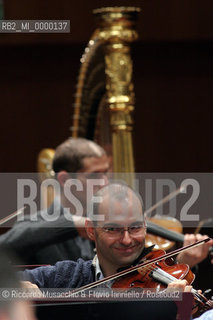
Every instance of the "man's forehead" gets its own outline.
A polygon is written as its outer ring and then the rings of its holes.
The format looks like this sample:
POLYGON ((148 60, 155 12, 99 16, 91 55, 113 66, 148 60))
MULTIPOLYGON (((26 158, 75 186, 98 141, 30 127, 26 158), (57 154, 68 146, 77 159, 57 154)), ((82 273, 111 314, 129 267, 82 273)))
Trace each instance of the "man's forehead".
POLYGON ((110 215, 106 217, 104 215, 104 218, 102 222, 105 224, 116 224, 118 223, 124 225, 129 225, 136 222, 143 222, 143 216, 138 214, 139 213, 136 213, 131 216, 128 216, 128 214, 123 214, 122 216, 118 216, 111 214, 110 215))
POLYGON ((99 214, 102 214, 104 217, 104 221, 118 221, 127 220, 127 219, 132 221, 137 220, 143 220, 142 206, 138 198, 136 197, 130 198, 132 197, 127 197, 120 201, 117 199, 110 199, 110 198, 109 194, 106 198, 106 195, 102 200, 102 201, 99 205, 99 214))
POLYGON ((109 190, 109 191, 102 195, 99 195, 99 197, 101 201, 102 208, 105 208, 113 206, 126 206, 134 208, 135 207, 141 207, 142 210, 142 206, 141 202, 136 194, 131 191, 132 192, 126 192, 125 194, 119 195, 121 194, 116 195, 115 191, 110 189, 109 190))

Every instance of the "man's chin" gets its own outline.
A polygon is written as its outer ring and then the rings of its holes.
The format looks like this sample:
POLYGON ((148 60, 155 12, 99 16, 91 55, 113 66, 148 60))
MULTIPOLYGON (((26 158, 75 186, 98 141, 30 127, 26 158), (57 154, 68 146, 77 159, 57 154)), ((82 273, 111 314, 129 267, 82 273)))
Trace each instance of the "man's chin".
POLYGON ((128 255, 123 256, 125 255, 120 256, 119 263, 121 267, 129 266, 133 264, 133 262, 137 259, 138 255, 134 254, 130 255, 126 256, 128 255))

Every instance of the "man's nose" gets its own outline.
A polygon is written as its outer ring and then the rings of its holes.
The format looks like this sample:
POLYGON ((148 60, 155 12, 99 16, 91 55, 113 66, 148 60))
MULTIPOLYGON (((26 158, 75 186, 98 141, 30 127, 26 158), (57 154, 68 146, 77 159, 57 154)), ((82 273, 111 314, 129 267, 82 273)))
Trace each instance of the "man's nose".
POLYGON ((128 231, 129 230, 124 230, 121 237, 121 240, 120 240, 122 244, 127 245, 129 245, 132 241, 132 239, 128 231))

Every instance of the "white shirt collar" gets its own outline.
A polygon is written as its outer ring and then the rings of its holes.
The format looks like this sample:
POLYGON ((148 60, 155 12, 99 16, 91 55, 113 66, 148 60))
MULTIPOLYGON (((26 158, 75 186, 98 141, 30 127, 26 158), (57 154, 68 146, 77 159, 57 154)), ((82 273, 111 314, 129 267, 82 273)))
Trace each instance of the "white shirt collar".
MULTIPOLYGON (((99 258, 98 260, 97 253, 93 259, 92 263, 95 269, 95 281, 96 281, 100 280, 104 278, 104 276, 99 263, 99 258)), ((114 281, 115 280, 109 280, 108 282, 104 283, 101 285, 99 286, 103 288, 105 287, 106 288, 111 288, 114 281)))
POLYGON ((93 257, 93 261, 92 263, 95 269, 95 281, 97 281, 103 279, 104 277, 103 273, 100 266, 99 261, 97 254, 96 254, 94 258, 93 257))

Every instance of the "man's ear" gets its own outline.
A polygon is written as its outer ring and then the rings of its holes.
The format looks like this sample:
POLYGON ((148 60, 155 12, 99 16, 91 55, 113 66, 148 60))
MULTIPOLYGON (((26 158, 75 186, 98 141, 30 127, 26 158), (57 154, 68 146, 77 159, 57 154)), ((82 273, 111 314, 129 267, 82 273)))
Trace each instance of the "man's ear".
POLYGON ((90 219, 86 219, 85 224, 86 231, 89 238, 89 239, 94 241, 95 239, 95 232, 93 223, 90 219))
POLYGON ((61 187, 64 187, 65 184, 68 179, 70 179, 70 174, 69 176, 68 172, 64 171, 60 171, 57 175, 57 179, 59 182, 61 187))

